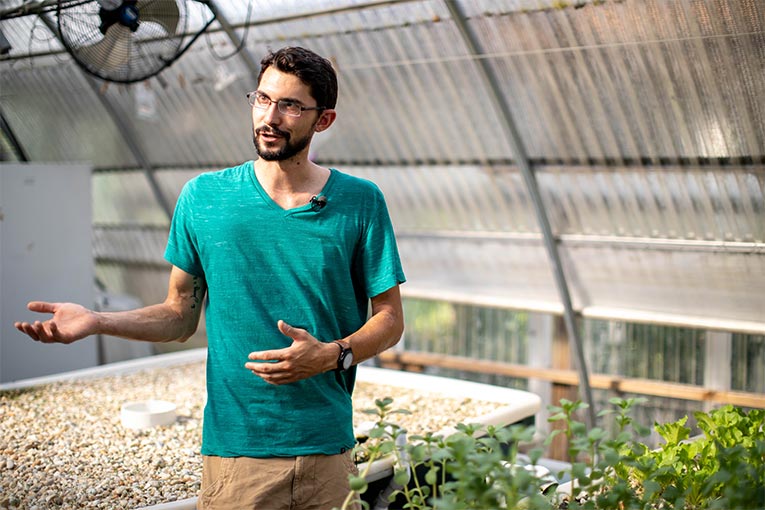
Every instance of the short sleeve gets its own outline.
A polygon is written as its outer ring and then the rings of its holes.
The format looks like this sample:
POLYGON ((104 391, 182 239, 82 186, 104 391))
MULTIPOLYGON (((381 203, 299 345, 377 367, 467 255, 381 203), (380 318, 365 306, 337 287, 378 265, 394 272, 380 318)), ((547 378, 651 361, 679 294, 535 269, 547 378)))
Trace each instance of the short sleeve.
POLYGON ((371 214, 368 220, 361 243, 360 258, 360 268, 363 273, 364 284, 367 296, 371 298, 384 292, 397 285, 406 282, 400 258, 392 224, 383 194, 377 187, 373 185, 371 214))
POLYGON ((183 188, 177 202, 173 216, 164 257, 168 262, 192 275, 199 276, 205 276, 201 262, 193 226, 193 181, 189 181, 183 188))

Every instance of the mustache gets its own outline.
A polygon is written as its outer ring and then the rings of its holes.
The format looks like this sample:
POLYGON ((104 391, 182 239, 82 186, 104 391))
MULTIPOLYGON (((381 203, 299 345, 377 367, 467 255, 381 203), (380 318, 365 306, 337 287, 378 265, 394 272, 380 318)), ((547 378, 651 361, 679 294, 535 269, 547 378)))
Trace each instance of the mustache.
POLYGON ((276 135, 284 138, 289 142, 290 134, 284 131, 282 131, 277 128, 272 127, 268 126, 262 126, 255 129, 256 136, 264 133, 267 134, 276 135))

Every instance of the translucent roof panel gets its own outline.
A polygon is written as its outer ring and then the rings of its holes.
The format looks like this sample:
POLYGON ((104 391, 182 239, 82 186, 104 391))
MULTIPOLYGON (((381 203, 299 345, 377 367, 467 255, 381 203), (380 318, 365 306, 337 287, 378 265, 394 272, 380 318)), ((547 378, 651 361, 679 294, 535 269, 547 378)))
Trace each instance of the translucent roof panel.
MULTIPOLYGON (((510 162, 514 158, 491 94, 479 72, 480 61, 488 62, 499 81, 501 98, 508 103, 529 157, 546 161, 661 164, 666 161, 702 161, 720 158, 747 161, 765 155, 764 98, 763 61, 763 14, 750 2, 649 2, 646 8, 635 2, 586 4, 583 8, 554 9, 540 2, 465 2, 466 22, 479 37, 483 55, 480 60, 470 53, 447 9, 439 2, 404 2, 355 8, 347 2, 312 10, 319 14, 291 17, 289 8, 281 18, 270 2, 253 2, 247 19, 247 3, 222 9, 236 20, 249 20, 253 25, 239 29, 247 41, 246 49, 257 58, 271 48, 288 44, 304 44, 331 57, 339 69, 341 90, 338 122, 316 156, 324 160, 358 163, 410 163, 510 162)), ((238 57, 222 59, 236 49, 216 24, 177 62, 156 79, 128 87, 107 85, 99 92, 116 108, 118 120, 127 124, 147 160, 159 166, 180 164, 212 164, 250 157, 249 116, 242 96, 254 87, 255 77, 238 57)), ((48 109, 28 74, 52 96, 49 88, 75 89, 80 101, 60 105, 80 129, 100 127, 92 140, 99 145, 114 129, 70 58, 62 51, 52 57, 35 57, 33 71, 27 61, 12 60, 3 74, 3 96, 8 96, 8 117, 18 125, 21 114, 40 119, 48 109)), ((76 144, 72 158, 91 160, 98 166, 118 166, 118 161, 134 164, 117 150, 91 150, 88 144, 76 144)), ((31 29, 27 17, 6 22, 20 33, 31 29)), ((31 148, 32 157, 45 159, 45 149, 31 148)), ((32 136, 21 128, 20 137, 26 140, 32 136)))
POLYGON ((152 267, 159 266, 169 267, 162 257, 167 240, 167 227, 131 226, 97 226, 94 230, 94 250, 97 259, 102 262, 109 262, 152 267))
MULTIPOLYGON (((765 285, 765 262, 760 252, 741 247, 740 251, 702 246, 677 247, 660 243, 627 243, 620 245, 609 242, 598 243, 591 239, 569 239, 561 243, 561 255, 575 308, 586 316, 647 322, 667 323, 704 328, 761 333, 765 307, 762 291, 765 285)), ((515 236, 441 235, 413 235, 399 233, 399 243, 408 279, 404 290, 408 295, 558 313, 563 311, 542 240, 515 236)))
MULTIPOLYGON (((765 259, 762 255, 765 227, 765 168, 688 169, 616 168, 562 168, 551 166, 537 169, 546 211, 557 239, 575 308, 590 316, 662 322, 760 332, 765 315, 765 259)), ((438 297, 544 311, 559 311, 561 307, 548 256, 518 170, 507 168, 494 174, 474 167, 357 168, 345 169, 378 183, 386 195, 408 275, 405 292, 422 297, 438 297)))
POLYGON ((132 166, 136 164, 118 129, 105 112, 97 96, 100 92, 88 86, 86 79, 79 70, 69 63, 69 58, 62 56, 49 56, 36 58, 34 64, 18 62, 4 65, 0 74, 0 96, 5 117, 30 158, 37 161, 88 161, 97 166, 119 164, 132 166))
POLYGON ((715 241, 755 242, 762 243, 765 239, 765 166, 755 165, 748 167, 717 167, 711 168, 695 166, 682 167, 564 167, 552 165, 539 168, 538 177, 552 225, 558 234, 620 236, 715 241))
POLYGON ((535 216, 528 200, 520 174, 514 169, 507 167, 445 166, 389 167, 364 167, 342 166, 342 170, 373 181, 385 191, 391 216, 396 227, 402 232, 425 233, 436 231, 487 232, 539 232, 535 216))
MULTIPOLYGON (((18 17, 12 18, 12 21, 3 22, 0 28, 11 47, 8 55, 21 57, 31 54, 43 54, 58 51, 63 51, 63 47, 59 40, 50 31, 39 17, 31 15, 31 16, 18 17)), ((20 7, 25 3, 30 3, 22 0, 14 0, 10 1, 0 2, 0 12, 9 11, 20 7)))
POLYGON ((139 225, 169 225, 169 219, 155 199, 145 176, 142 172, 97 172, 93 178, 93 220, 95 224, 116 225, 120 224, 139 225))
MULTIPOLYGON (((607 236, 619 243, 619 238, 663 239, 669 242, 687 242, 717 246, 722 242, 745 243, 764 243, 765 236, 765 166, 704 168, 600 167, 566 167, 550 165, 537 167, 537 176, 547 214, 554 232, 564 239, 577 236, 607 236)), ((458 231, 524 233, 540 233, 537 221, 520 172, 515 167, 439 166, 430 165, 414 167, 362 167, 342 166, 344 170, 369 179, 388 190, 389 206, 397 228, 407 232, 458 231)))
POLYGON ((110 293, 127 295, 136 297, 143 303, 147 305, 162 302, 166 297, 168 285, 169 266, 156 268, 140 264, 127 264, 123 262, 97 262, 95 272, 98 279, 110 293))

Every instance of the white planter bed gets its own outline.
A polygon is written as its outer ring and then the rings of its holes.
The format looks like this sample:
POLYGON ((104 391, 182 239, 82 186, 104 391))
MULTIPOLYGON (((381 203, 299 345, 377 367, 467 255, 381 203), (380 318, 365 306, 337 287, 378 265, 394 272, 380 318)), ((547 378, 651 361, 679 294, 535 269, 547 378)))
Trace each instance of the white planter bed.
MULTIPOLYGON (((398 388, 421 391, 428 394, 438 394, 451 398, 467 398, 480 401, 495 402, 502 405, 490 413, 461 420, 467 423, 476 423, 499 426, 514 423, 534 415, 541 407, 541 399, 537 395, 524 391, 434 376, 360 366, 358 370, 358 381, 398 388)), ((25 388, 62 381, 87 379, 127 374, 151 368, 168 367, 200 361, 206 359, 206 349, 196 349, 177 353, 167 354, 106 365, 99 367, 10 383, 0 385, 0 391, 25 388)), ((370 483, 392 475, 393 458, 386 458, 373 462, 367 478, 370 483)), ((196 497, 182 500, 145 507, 144 510, 192 510, 196 508, 196 497)), ((455 429, 446 427, 437 433, 448 434, 455 429)), ((361 465, 359 469, 364 469, 366 465, 361 465)), ((391 395, 395 401, 396 395, 391 395)))
MULTIPOLYGON (((358 372, 358 380, 382 385, 395 386, 454 397, 501 403, 503 406, 488 414, 472 417, 463 421, 467 423, 477 423, 487 426, 491 425, 498 426, 508 425, 520 421, 537 413, 541 407, 541 399, 538 395, 525 391, 442 377, 361 366, 358 372)), ((392 474, 393 457, 377 460, 370 468, 367 478, 370 483, 392 474)), ((445 435, 457 431, 452 427, 446 427, 434 433, 445 435)), ((363 463, 358 469, 363 470, 367 467, 363 463)))

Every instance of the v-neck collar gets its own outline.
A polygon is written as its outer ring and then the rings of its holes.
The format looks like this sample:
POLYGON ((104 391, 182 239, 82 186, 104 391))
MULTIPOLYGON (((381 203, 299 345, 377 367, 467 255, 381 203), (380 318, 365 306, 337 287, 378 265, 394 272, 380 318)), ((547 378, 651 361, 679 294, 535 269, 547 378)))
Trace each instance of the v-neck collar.
MULTIPOLYGON (((315 207, 311 202, 292 208, 286 209, 279 205, 266 191, 257 177, 254 166, 254 161, 250 161, 249 173, 253 185, 263 200, 269 207, 287 215, 302 212, 313 209, 315 207)), ((337 170, 333 168, 329 168, 330 174, 321 191, 315 196, 328 196, 335 180, 337 170)))

